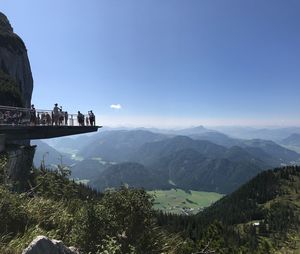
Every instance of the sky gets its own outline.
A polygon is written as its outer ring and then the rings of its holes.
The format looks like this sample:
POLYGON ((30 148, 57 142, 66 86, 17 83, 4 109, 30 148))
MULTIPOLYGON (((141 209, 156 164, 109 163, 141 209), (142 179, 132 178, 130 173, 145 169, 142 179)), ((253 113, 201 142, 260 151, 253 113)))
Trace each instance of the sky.
POLYGON ((106 126, 183 127, 202 125, 211 126, 224 125, 271 126, 300 126, 300 1, 295 0, 138 0, 27 0, 0 0, 0 11, 7 15, 15 31, 26 43, 34 80, 34 89, 32 101, 38 109, 50 109, 56 102, 70 112, 93 110, 97 116, 97 123, 106 126))

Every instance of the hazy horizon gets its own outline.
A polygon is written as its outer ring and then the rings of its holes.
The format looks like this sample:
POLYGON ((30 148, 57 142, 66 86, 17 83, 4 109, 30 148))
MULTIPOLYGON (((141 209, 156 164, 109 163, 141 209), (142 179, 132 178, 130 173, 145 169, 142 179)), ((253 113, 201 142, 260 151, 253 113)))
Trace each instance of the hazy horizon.
POLYGON ((120 117, 102 116, 97 115, 96 118, 98 125, 114 128, 147 128, 170 129, 178 129, 191 128, 201 126, 213 128, 211 127, 232 127, 255 128, 279 128, 300 127, 300 120, 283 121, 279 122, 274 119, 273 121, 267 120, 247 119, 243 120, 239 119, 205 119, 179 118, 170 118, 148 117, 120 117))

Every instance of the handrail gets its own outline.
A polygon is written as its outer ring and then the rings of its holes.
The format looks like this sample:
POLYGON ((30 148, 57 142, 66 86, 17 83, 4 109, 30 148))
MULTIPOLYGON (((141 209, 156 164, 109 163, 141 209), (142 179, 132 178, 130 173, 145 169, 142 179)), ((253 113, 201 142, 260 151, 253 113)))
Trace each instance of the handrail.
POLYGON ((23 108, 19 107, 7 106, 0 105, 0 110, 13 110, 26 111, 31 109, 29 108, 23 108))
POLYGON ((0 105, 0 125, 10 125, 39 126, 96 126, 96 120, 94 114, 70 114, 65 111, 59 110, 58 114, 54 114, 53 110, 48 110, 24 108, 0 105))

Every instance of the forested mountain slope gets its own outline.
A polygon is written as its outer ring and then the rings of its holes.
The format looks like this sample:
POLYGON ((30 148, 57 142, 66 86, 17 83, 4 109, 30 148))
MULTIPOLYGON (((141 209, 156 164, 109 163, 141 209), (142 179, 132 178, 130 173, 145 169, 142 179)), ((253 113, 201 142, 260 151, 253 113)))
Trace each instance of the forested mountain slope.
POLYGON ((125 183, 129 184, 134 187, 143 187, 149 189, 167 189, 175 187, 187 190, 191 189, 193 190, 210 191, 222 193, 229 193, 233 191, 260 172, 274 167, 293 163, 300 158, 299 154, 284 148, 271 141, 257 140, 248 140, 241 146, 226 147, 218 145, 206 140, 197 140, 184 136, 177 136, 157 141, 145 143, 138 148, 133 150, 128 149, 124 152, 129 156, 128 162, 135 162, 140 164, 139 171, 133 166, 136 164, 127 164, 122 163, 117 166, 113 166, 109 167, 91 181, 92 186, 100 190, 110 186, 115 187, 125 183), (139 173, 139 179, 132 174, 133 170, 139 173), (147 183, 144 187, 141 182, 147 183), (130 165, 134 168, 130 170, 130 165))
POLYGON ((100 157, 105 160, 110 161, 117 162, 121 162, 130 161, 130 158, 135 151, 137 149, 145 143, 158 141, 167 138, 167 136, 162 134, 154 133, 148 131, 138 130, 126 131, 128 130, 123 130, 119 131, 109 131, 105 132, 98 136, 91 142, 85 146, 80 150, 79 154, 85 158, 100 157))
POLYGON ((206 241, 211 241, 210 248, 215 250, 219 253, 278 253, 275 251, 280 251, 280 253, 297 253, 300 249, 299 243, 300 237, 300 167, 285 167, 272 170, 264 171, 245 184, 236 191, 220 200, 194 217, 187 217, 166 215, 161 217, 161 224, 165 223, 174 230, 185 231, 186 235, 194 239, 198 239, 200 245, 206 241))

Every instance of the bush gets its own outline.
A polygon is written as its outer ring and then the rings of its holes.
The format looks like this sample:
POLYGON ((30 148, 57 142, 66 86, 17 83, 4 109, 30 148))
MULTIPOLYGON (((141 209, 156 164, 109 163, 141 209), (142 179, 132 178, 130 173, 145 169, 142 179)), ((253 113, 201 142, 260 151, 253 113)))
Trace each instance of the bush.
POLYGON ((10 193, 4 188, 0 187, 0 235, 7 235, 11 237, 24 233, 28 221, 28 217, 23 205, 22 204, 22 197, 10 193))
POLYGON ((123 187, 118 190, 110 191, 100 194, 89 188, 75 183, 67 179, 57 171, 53 172, 43 170, 34 172, 32 182, 32 189, 22 194, 11 193, 3 187, 0 190, 0 253, 10 254, 19 253, 36 237, 41 234, 53 239, 60 239, 68 246, 72 245, 81 249, 82 253, 91 253, 104 254, 108 253, 153 254, 165 253, 180 254, 190 253, 190 245, 182 244, 183 238, 169 234, 156 226, 154 213, 152 209, 152 199, 144 190, 130 189, 123 187))

